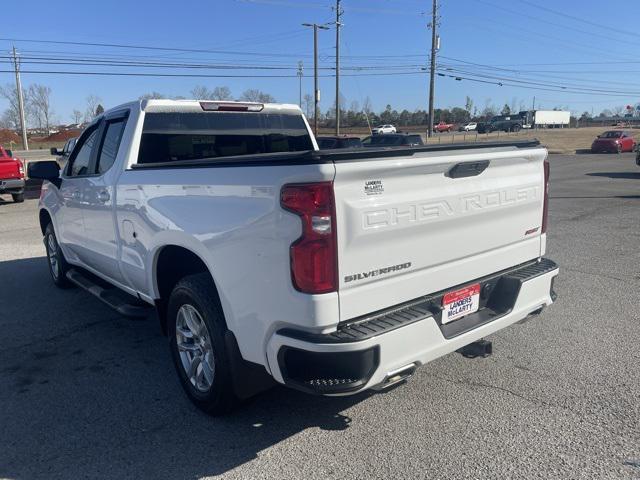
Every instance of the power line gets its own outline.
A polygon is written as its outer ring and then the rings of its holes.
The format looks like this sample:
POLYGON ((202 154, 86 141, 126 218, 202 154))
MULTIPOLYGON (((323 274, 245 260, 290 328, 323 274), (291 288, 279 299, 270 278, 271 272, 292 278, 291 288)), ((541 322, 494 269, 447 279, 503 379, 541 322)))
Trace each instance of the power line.
POLYGON ((586 92, 618 93, 629 95, 640 95, 640 91, 623 91, 607 89, 593 88, 578 86, 569 86, 551 81, 538 81, 509 77, 500 77, 457 69, 446 69, 451 71, 482 78, 486 78, 509 81, 519 83, 533 85, 558 87, 562 89, 582 90, 586 92))
POLYGON ((31 43, 69 45, 116 48, 149 50, 156 51, 170 51, 179 52, 200 53, 229 54, 253 56, 291 57, 309 56, 308 55, 294 54, 272 53, 244 52, 238 51, 229 51, 209 49, 196 49, 173 47, 162 47, 145 45, 123 44, 109 43, 87 42, 62 41, 52 40, 21 39, 13 38, 0 38, 0 41, 31 43))
POLYGON ((609 27, 597 22, 593 22, 588 20, 571 15, 542 6, 526 0, 519 0, 520 2, 535 8, 566 18, 582 23, 592 26, 605 29, 619 34, 623 34, 636 37, 640 37, 638 33, 623 30, 618 27, 609 27))
MULTIPOLYGON (((22 73, 37 74, 47 74, 101 76, 162 77, 210 78, 297 78, 297 74, 267 75, 251 75, 229 74, 198 74, 176 73, 157 73, 135 72, 113 72, 83 71, 39 70, 21 70, 22 73)), ((409 75, 425 75, 425 71, 399 71, 397 72, 388 72, 370 73, 372 72, 360 73, 342 74, 342 76, 386 76, 409 75)), ((334 78, 336 74, 329 74, 325 75, 320 75, 320 77, 329 78, 334 78)), ((13 70, 0 70, 0 73, 13 73, 13 70)))
MULTIPOLYGON (((567 25, 554 22, 519 11, 513 10, 493 3, 486 0, 477 0, 478 2, 492 7, 493 8, 518 16, 549 25, 569 30, 592 37, 596 37, 606 39, 606 40, 618 42, 618 40, 612 39, 610 35, 601 34, 596 32, 584 30, 567 25)), ((524 3, 529 4, 528 2, 521 0, 524 3)), ((625 43, 634 43, 628 41, 625 43)), ((636 43, 634 44, 638 45, 640 44, 636 43)))

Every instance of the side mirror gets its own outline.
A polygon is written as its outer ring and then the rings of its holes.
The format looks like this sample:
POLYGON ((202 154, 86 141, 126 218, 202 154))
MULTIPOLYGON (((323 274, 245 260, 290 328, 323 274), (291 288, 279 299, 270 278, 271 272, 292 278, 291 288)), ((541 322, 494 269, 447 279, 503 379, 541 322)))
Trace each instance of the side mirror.
POLYGON ((51 155, 55 156, 59 156, 62 155, 62 152, 60 151, 55 147, 51 147, 50 150, 51 155))
POLYGON ((31 179, 40 179, 49 181, 58 187, 60 187, 61 182, 60 175, 60 165, 55 161, 40 161, 38 162, 30 162, 28 165, 28 177, 31 179))

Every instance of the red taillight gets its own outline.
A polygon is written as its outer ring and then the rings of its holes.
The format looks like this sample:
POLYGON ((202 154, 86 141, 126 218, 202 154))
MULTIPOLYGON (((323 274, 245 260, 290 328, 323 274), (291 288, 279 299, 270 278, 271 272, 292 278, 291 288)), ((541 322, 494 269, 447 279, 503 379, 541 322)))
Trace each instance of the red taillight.
POLYGON ((548 160, 545 160, 543 164, 544 166, 544 185, 543 208, 543 213, 542 220, 541 233, 545 233, 547 231, 548 215, 549 184, 550 168, 548 160))
POLYGON ((283 208, 300 216, 302 223, 302 235, 290 246, 291 275, 294 287, 301 292, 313 294, 327 293, 337 290, 337 257, 334 195, 332 182, 323 182, 319 183, 293 184, 282 186, 280 201, 283 208))

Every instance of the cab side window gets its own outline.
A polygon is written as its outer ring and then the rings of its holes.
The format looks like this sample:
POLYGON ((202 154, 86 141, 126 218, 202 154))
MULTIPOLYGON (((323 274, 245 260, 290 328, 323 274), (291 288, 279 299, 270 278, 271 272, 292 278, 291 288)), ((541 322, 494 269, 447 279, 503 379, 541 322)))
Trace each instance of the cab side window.
POLYGON ((125 125, 125 119, 118 119, 107 123, 99 155, 96 169, 96 173, 103 174, 108 171, 115 162, 125 125))
POLYGON ((95 126, 93 130, 82 136, 78 141, 77 148, 74 149, 74 155, 69 160, 69 166, 67 170, 67 174, 72 177, 77 176, 82 176, 90 174, 89 167, 92 152, 96 143, 98 130, 95 126))

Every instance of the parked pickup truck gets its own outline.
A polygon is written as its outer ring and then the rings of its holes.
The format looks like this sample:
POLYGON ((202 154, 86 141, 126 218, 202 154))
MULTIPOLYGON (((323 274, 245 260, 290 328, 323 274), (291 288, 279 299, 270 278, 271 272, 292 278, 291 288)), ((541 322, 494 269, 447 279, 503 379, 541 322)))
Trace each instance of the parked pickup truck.
POLYGON ((24 201, 24 190, 25 184, 23 164, 21 160, 13 157, 13 152, 0 146, 0 194, 10 194, 14 202, 19 203, 24 201))
POLYGON ((438 124, 434 125, 433 130, 436 133, 452 132, 455 127, 455 125, 440 121, 438 124))
POLYGON ((45 179, 38 209, 52 280, 58 287, 80 286, 126 315, 146 315, 152 305, 156 310, 183 388, 195 405, 212 414, 226 413, 237 402, 277 382, 307 392, 328 395, 353 394, 370 388, 383 389, 406 379, 417 367, 540 312, 554 301, 553 281, 559 267, 544 256, 546 247, 548 168, 547 153, 537 142, 484 143, 321 152, 299 107, 292 105, 152 99, 123 104, 97 117, 80 136, 62 173, 56 161, 30 163, 30 177, 45 179))
POLYGON ((495 131, 514 132, 520 131, 523 127, 523 118, 518 115, 512 115, 508 116, 502 115, 493 117, 490 122, 482 122, 477 125, 477 129, 478 133, 490 133, 495 131))

